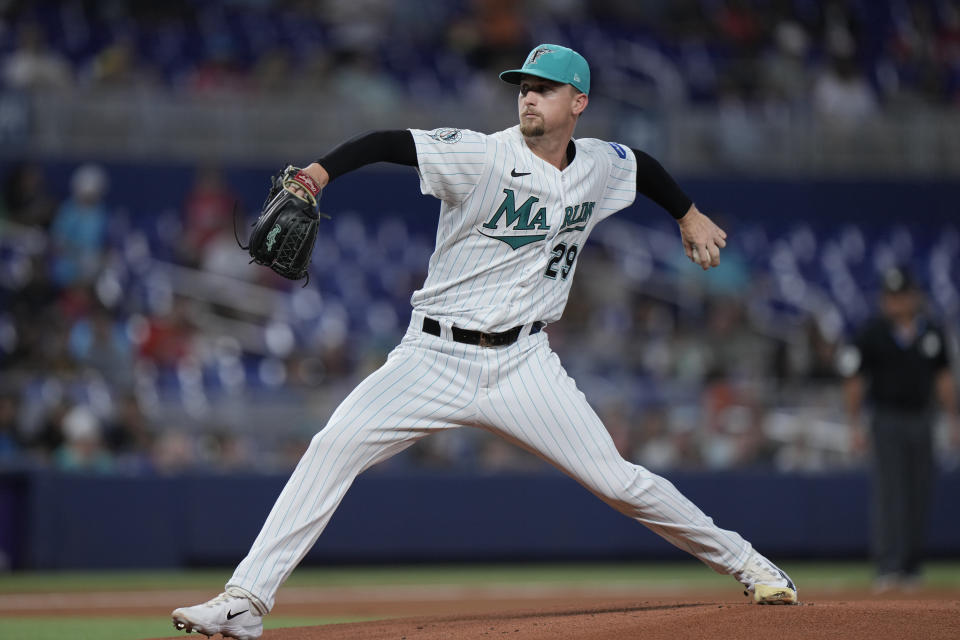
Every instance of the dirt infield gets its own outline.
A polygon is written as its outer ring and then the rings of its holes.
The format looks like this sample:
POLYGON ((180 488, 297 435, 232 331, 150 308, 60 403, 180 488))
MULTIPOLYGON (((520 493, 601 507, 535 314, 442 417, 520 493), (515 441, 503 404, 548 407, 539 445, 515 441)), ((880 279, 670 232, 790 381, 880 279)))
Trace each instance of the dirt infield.
POLYGON ((394 619, 371 622, 273 630, 264 634, 264 640, 435 640, 501 638, 584 640, 639 638, 646 640, 679 640, 763 638, 782 640, 809 640, 825 638, 842 638, 846 640, 946 640, 960 638, 960 601, 894 600, 865 600, 812 603, 796 606, 764 607, 718 602, 678 602, 674 600, 647 600, 612 604, 598 607, 546 607, 542 609, 501 614, 394 619))
MULTIPOLYGON (((267 630, 263 640, 445 640, 467 638, 577 639, 640 638, 647 640, 676 640, 774 638, 781 640, 840 638, 847 640, 942 640, 960 638, 960 593, 931 591, 875 597, 863 592, 801 591, 802 605, 758 607, 750 604, 734 590, 653 594, 622 586, 578 588, 542 586, 537 587, 504 585, 475 587, 435 585, 410 587, 284 588, 276 614, 295 615, 385 618, 377 621, 267 630)), ((212 594, 193 591, 131 591, 120 593, 94 592, 0 596, 0 616, 42 610, 48 615, 137 615, 164 616, 175 607, 208 599, 212 594)), ((170 638, 201 638, 182 634, 170 638)))

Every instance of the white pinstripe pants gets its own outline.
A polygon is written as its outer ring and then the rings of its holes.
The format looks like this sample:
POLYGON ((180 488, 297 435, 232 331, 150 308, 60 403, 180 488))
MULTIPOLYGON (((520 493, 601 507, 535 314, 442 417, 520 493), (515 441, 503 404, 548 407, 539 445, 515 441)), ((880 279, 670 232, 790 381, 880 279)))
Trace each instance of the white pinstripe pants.
POLYGON ((325 428, 316 434, 273 507, 247 556, 238 566, 227 586, 239 587, 260 599, 268 609, 273 607, 277 590, 314 544, 357 475, 365 469, 400 452, 424 436, 448 428, 474 426, 488 429, 550 462, 620 512, 632 518, 722 574, 741 569, 752 548, 738 533, 721 529, 667 480, 621 458, 604 426, 549 347, 546 334, 525 335, 509 347, 483 348, 454 342, 445 337, 421 333, 422 315, 415 312, 405 338, 390 354, 386 363, 362 382, 335 411, 325 428))

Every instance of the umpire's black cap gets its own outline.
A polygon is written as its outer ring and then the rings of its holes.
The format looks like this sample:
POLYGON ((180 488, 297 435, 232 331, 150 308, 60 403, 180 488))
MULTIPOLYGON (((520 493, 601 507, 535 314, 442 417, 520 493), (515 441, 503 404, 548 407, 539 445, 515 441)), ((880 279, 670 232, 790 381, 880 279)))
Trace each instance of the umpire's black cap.
POLYGON ((901 265, 890 268, 883 273, 882 280, 883 293, 894 294, 916 290, 916 282, 910 270, 906 267, 901 265))

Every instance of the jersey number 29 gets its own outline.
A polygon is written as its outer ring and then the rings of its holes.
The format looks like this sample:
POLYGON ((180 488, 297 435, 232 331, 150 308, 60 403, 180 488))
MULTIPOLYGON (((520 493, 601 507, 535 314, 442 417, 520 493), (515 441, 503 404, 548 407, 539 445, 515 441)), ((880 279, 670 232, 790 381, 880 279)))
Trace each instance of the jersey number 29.
POLYGON ((578 252, 578 247, 575 243, 568 246, 566 243, 559 243, 553 248, 551 257, 543 276, 555 280, 558 272, 557 264, 563 261, 563 264, 558 267, 562 280, 566 280, 575 262, 578 252))

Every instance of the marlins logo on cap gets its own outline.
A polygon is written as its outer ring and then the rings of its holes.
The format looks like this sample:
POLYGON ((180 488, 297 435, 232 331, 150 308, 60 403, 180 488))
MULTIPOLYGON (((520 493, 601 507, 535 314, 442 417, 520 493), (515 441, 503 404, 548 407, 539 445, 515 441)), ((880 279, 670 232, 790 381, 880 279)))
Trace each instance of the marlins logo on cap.
POLYGON ((554 52, 553 50, 545 46, 541 46, 533 50, 529 55, 524 65, 531 65, 536 64, 538 58, 545 54, 554 52))
POLYGON ((541 44, 533 49, 529 54, 521 69, 509 70, 501 73, 500 78, 506 82, 513 84, 519 84, 523 75, 535 76, 563 83, 570 84, 579 91, 589 94, 590 85, 590 73, 589 66, 583 56, 571 49, 559 45, 547 44, 541 44))

